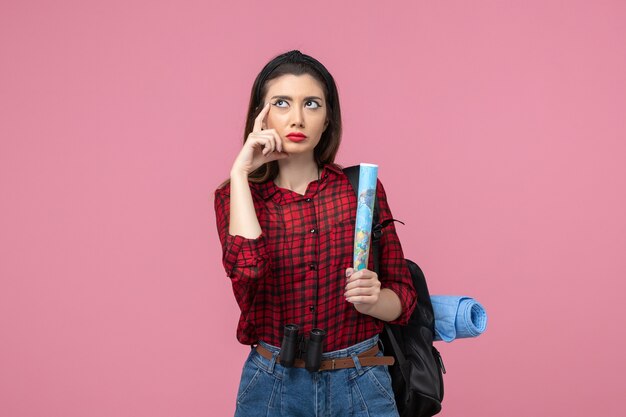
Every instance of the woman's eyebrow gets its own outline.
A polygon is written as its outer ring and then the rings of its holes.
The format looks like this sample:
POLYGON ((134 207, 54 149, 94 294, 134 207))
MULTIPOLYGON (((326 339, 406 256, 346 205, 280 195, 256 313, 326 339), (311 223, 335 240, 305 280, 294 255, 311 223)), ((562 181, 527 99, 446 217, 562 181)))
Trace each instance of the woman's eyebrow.
MULTIPOLYGON (((281 95, 278 95, 276 96, 271 97, 271 99, 280 99, 285 100, 294 101, 293 97, 281 95)), ((316 96, 308 96, 303 99, 304 101, 309 100, 316 99, 322 101, 324 100, 320 97, 316 96)))
POLYGON ((277 99, 288 100, 293 101, 293 100, 290 96, 279 95, 271 97, 271 99, 277 99))

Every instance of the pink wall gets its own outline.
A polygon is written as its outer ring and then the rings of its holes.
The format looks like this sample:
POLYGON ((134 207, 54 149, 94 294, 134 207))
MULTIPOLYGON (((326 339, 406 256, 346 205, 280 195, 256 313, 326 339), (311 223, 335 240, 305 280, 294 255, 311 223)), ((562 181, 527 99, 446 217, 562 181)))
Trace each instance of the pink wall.
POLYGON ((221 264, 212 203, 213 189, 226 177, 240 143, 249 88, 261 65, 278 53, 295 47, 320 59, 336 75, 346 123, 339 163, 378 162, 395 216, 407 223, 398 229, 407 255, 423 265, 433 293, 469 294, 483 303, 490 314, 488 331, 480 338, 439 345, 448 368, 443 416, 618 416, 626 404, 623 395, 625 333, 621 319, 626 268, 626 156, 624 113, 626 106, 626 3, 619 1, 497 1, 365 2, 38 1, 3 0, 0 6, 0 411, 2 417, 222 416, 231 414, 241 366, 248 349, 234 340, 238 310, 221 264))

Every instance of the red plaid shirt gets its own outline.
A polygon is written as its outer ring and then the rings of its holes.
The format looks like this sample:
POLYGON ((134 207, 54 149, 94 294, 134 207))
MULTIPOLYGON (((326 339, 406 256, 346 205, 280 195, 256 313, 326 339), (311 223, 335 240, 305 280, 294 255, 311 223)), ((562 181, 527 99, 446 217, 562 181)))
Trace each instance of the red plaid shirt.
MULTIPOLYGON (((281 346, 284 324, 295 323, 306 336, 314 328, 321 328, 327 331, 324 351, 343 349, 380 333, 384 323, 376 318, 359 313, 344 297, 346 281, 345 270, 353 264, 353 247, 357 202, 355 193, 348 179, 338 166, 328 165, 323 168, 320 179, 310 183, 304 196, 279 187, 272 180, 261 184, 250 183, 255 209, 263 233, 257 239, 229 235, 230 186, 226 186, 215 191, 215 207, 218 232, 223 250, 223 265, 232 283, 234 294, 241 311, 236 337, 242 344, 253 344, 261 340, 275 346, 281 346)), ((402 305, 402 315, 392 323, 406 324, 416 304, 416 294, 393 223, 385 228, 380 242, 381 258, 379 278, 382 288, 389 288, 398 295, 402 305)), ((382 185, 379 180, 377 188, 381 222, 392 217, 382 185)), ((370 255, 368 269, 373 270, 373 259, 370 255)))

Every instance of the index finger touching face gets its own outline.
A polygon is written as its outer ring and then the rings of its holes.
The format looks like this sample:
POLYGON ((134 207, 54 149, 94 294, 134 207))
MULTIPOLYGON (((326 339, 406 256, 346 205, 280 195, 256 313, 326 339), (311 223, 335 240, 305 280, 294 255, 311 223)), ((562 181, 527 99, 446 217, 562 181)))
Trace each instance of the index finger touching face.
POLYGON ((269 102, 265 104, 263 108, 259 114, 255 119, 253 130, 254 132, 258 132, 262 130, 264 120, 268 112, 270 107, 270 103, 269 102))

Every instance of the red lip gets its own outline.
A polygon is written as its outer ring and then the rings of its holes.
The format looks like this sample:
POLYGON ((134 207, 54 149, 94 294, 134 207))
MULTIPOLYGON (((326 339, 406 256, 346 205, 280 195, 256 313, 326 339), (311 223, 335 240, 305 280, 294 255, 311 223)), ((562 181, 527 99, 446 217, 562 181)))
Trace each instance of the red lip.
POLYGON ((293 132, 295 133, 290 133, 287 135, 286 135, 291 141, 298 142, 303 141, 307 136, 303 134, 298 132, 293 132))

